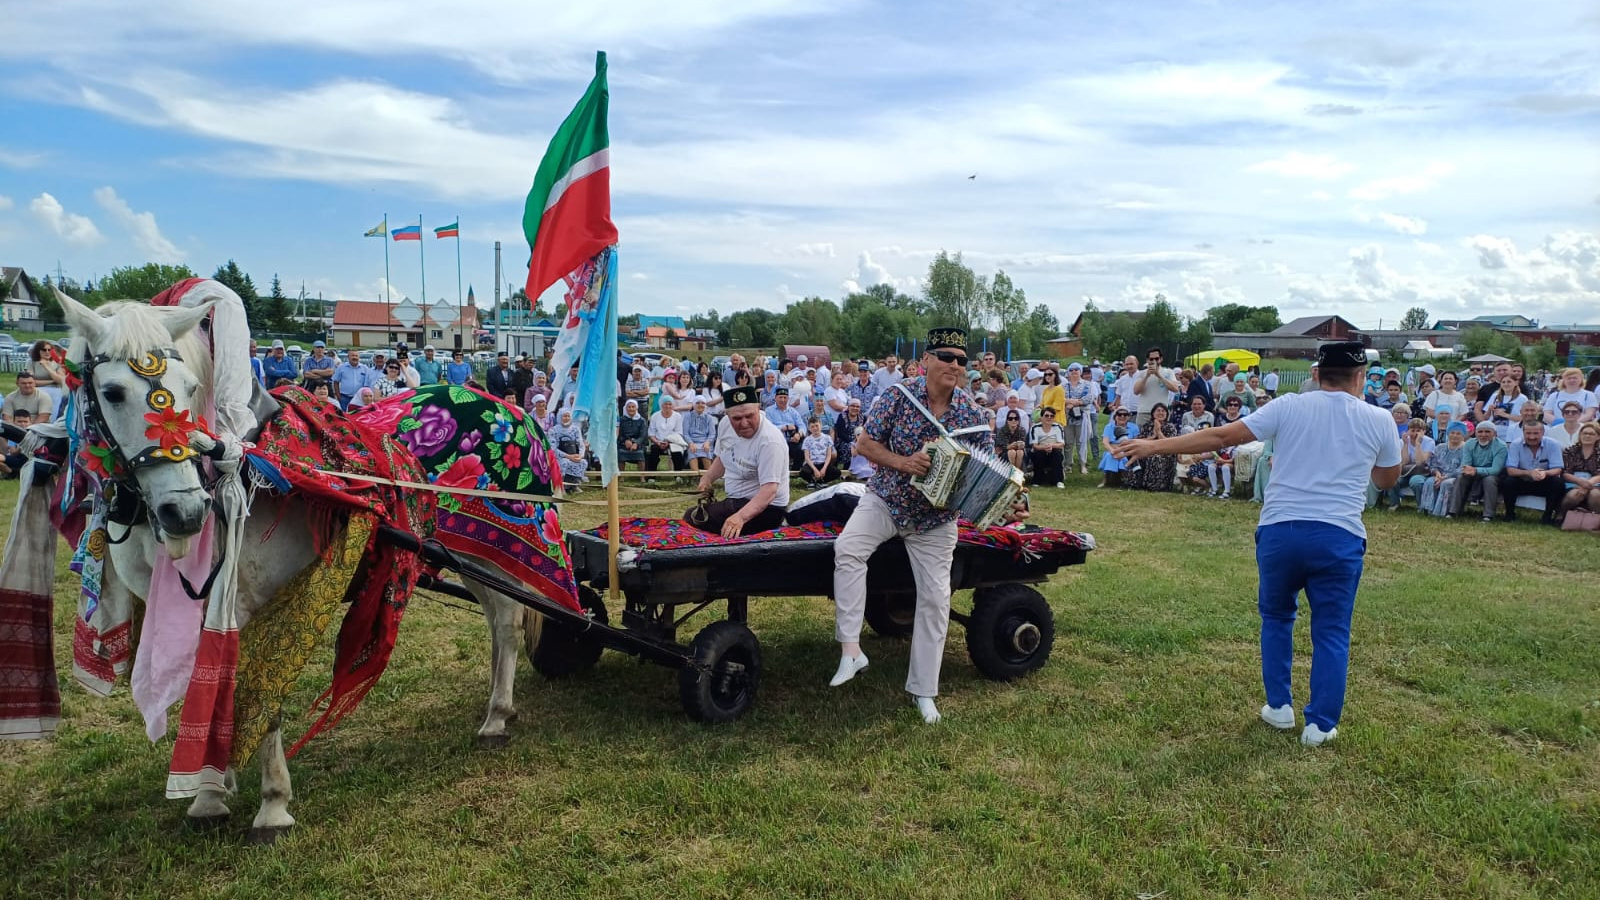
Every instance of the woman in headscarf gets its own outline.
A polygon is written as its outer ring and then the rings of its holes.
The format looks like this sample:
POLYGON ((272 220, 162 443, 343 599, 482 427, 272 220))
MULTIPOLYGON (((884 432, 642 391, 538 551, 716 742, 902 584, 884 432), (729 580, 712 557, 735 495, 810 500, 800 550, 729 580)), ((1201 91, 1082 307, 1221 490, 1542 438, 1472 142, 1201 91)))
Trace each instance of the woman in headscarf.
POLYGON ((863 423, 861 402, 859 398, 851 398, 847 401, 845 413, 835 420, 832 431, 835 453, 840 471, 846 475, 854 474, 854 454, 856 437, 863 423))
POLYGON ((1126 408, 1116 408, 1111 415, 1111 419, 1104 428, 1101 435, 1102 444, 1105 451, 1101 454, 1098 467, 1104 474, 1103 481, 1097 486, 1102 488, 1121 486, 1127 465, 1126 461, 1114 457, 1109 449, 1124 440, 1136 437, 1137 433, 1131 425, 1132 412, 1126 408))
POLYGON ((706 397, 693 394, 690 410, 685 417, 682 434, 687 444, 686 453, 686 460, 689 471, 697 472, 709 467, 714 456, 717 425, 716 419, 709 414, 706 397))
POLYGON ((1064 410, 1062 420, 1067 442, 1065 449, 1065 469, 1071 471, 1075 452, 1079 474, 1087 474, 1089 440, 1094 429, 1095 411, 1092 386, 1082 378, 1082 364, 1073 361, 1067 368, 1067 383, 1062 387, 1064 410))
POLYGON ((1428 462, 1429 472, 1425 475, 1412 476, 1410 486, 1417 499, 1419 509, 1427 514, 1448 518, 1458 478, 1461 472, 1462 458, 1467 436, 1467 425, 1457 420, 1446 427, 1446 439, 1444 447, 1436 447, 1428 462))
POLYGON ((628 462, 638 464, 639 471, 643 471, 645 455, 644 449, 647 442, 648 421, 640 414, 638 401, 631 398, 625 402, 622 414, 618 417, 618 434, 617 447, 619 470, 623 470, 628 462))
POLYGON ((556 426, 547 430, 546 435, 557 456, 564 484, 569 487, 576 487, 585 481, 587 470, 586 446, 580 428, 574 423, 571 409, 562 409, 556 426))
MULTIPOLYGON (((1126 485, 1154 492, 1168 492, 1173 490, 1176 470, 1176 456, 1169 454, 1147 456, 1138 468, 1130 469, 1125 479, 1126 485)), ((1166 404, 1158 403, 1151 409, 1151 417, 1140 434, 1142 438, 1154 438, 1175 437, 1178 433, 1177 426, 1169 421, 1169 411, 1166 404)))

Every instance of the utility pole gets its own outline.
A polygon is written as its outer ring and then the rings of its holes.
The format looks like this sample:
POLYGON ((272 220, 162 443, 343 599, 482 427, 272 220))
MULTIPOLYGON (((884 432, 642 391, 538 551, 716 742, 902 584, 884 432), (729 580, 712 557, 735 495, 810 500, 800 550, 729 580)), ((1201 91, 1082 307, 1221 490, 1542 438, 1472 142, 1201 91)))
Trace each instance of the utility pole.
POLYGON ((494 344, 494 348, 497 352, 499 348, 498 332, 501 307, 501 285, 502 279, 501 256, 501 241, 494 241, 494 261, 495 283, 494 304, 491 322, 491 332, 494 344))

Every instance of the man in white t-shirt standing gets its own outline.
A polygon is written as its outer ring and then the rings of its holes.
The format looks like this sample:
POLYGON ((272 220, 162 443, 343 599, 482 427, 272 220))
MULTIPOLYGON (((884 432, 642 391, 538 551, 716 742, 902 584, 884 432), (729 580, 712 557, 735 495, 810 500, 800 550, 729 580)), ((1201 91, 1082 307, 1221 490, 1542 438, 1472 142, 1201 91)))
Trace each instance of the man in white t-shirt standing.
POLYGON ((1114 407, 1128 410, 1132 413, 1137 414, 1139 407, 1137 398, 1134 391, 1133 384, 1138 372, 1138 361, 1136 356, 1129 355, 1123 362, 1122 372, 1115 381, 1113 385, 1115 395, 1114 402, 1114 407))
POLYGON ((1158 404, 1166 404, 1170 407, 1173 393, 1180 390, 1181 386, 1172 369, 1162 367, 1163 354, 1159 347, 1152 347, 1147 351, 1146 368, 1133 378, 1133 391, 1138 397, 1136 421, 1141 431, 1150 419, 1153 408, 1158 404))
POLYGON ((1291 689, 1292 637, 1298 593, 1304 589, 1311 615, 1312 668, 1301 743, 1313 747, 1335 737, 1343 706, 1348 668, 1350 624, 1367 542, 1361 518, 1368 481, 1385 490, 1398 482, 1402 448, 1391 416, 1361 399, 1365 354, 1360 342, 1336 342, 1318 347, 1321 391, 1283 396, 1235 423, 1173 438, 1123 441, 1112 450, 1119 458, 1142 459, 1151 455, 1204 453, 1257 440, 1274 442, 1274 466, 1255 538, 1260 581, 1258 604, 1261 621, 1262 675, 1267 701, 1259 716, 1271 726, 1288 731, 1296 725, 1291 689))
POLYGON ((890 353, 884 360, 883 365, 873 372, 871 378, 872 385, 877 388, 880 395, 888 390, 894 385, 904 380, 904 373, 900 370, 898 356, 890 353))

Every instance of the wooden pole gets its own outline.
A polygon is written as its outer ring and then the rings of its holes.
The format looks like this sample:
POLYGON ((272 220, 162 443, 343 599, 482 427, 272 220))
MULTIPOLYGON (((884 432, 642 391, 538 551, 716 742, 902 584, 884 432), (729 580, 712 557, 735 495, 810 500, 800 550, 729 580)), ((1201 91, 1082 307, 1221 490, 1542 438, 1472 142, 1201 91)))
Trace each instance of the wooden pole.
POLYGON ((618 557, 620 550, 620 508, 618 486, 620 480, 613 478, 607 486, 608 511, 608 597, 612 611, 619 609, 619 586, 618 557))

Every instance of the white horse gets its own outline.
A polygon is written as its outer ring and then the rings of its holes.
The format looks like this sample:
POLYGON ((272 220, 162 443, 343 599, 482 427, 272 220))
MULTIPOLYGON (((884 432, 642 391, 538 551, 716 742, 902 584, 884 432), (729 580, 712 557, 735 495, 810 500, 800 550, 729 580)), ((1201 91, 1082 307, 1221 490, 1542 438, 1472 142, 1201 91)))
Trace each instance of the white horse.
MULTIPOLYGON (((102 596, 145 602, 160 545, 175 559, 183 557, 211 514, 213 501, 199 466, 186 459, 172 461, 155 454, 146 433, 151 393, 166 391, 160 402, 179 412, 205 410, 211 390, 212 357, 203 335, 196 330, 212 305, 161 308, 135 303, 112 303, 93 311, 58 291, 57 295, 74 334, 71 359, 88 374, 86 385, 114 444, 148 513, 124 542, 112 544, 103 576, 102 596), (153 381, 146 360, 165 359, 162 373, 153 381)), ((310 527, 273 527, 307 520, 307 509, 291 494, 279 498, 263 493, 257 496, 246 523, 237 573, 239 624, 270 602, 301 571, 318 560, 310 527)), ((480 746, 500 747, 508 740, 508 722, 515 718, 513 690, 519 633, 532 650, 538 635, 538 616, 500 592, 468 582, 488 621, 493 646, 489 704, 477 735, 480 746)), ((288 808, 292 793, 279 724, 274 722, 258 751, 262 775, 261 804, 248 834, 251 843, 270 843, 296 823, 288 808)), ((229 815, 226 790, 200 789, 186 811, 191 825, 216 827, 229 815)), ((257 388, 253 406, 259 423, 277 409, 276 401, 257 388)), ((203 455, 214 450, 216 442, 202 432, 193 434, 189 450, 203 455)), ((477 558, 472 562, 498 572, 491 562, 477 558)))

